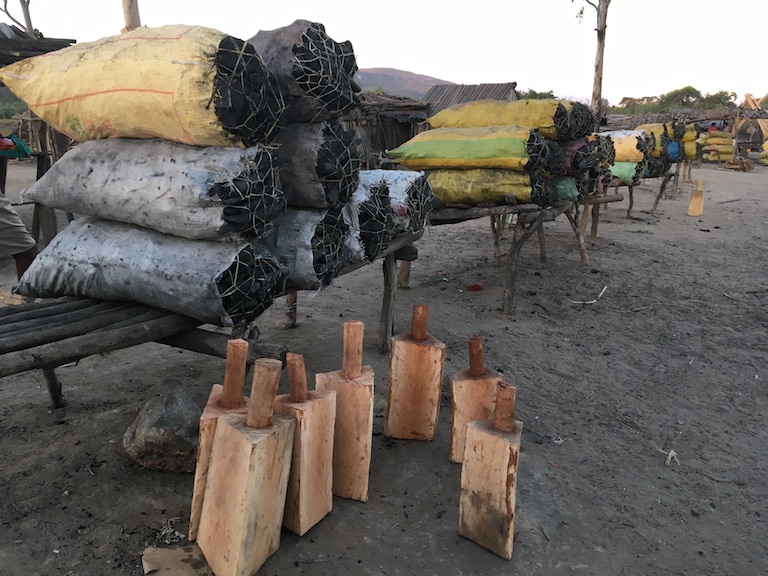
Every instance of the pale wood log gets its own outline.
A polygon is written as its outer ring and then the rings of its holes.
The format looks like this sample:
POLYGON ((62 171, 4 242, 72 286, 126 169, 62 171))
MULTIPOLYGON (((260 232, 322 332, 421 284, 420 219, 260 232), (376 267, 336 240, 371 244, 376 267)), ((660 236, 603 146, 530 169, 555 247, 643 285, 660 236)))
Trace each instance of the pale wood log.
POLYGON ((287 327, 290 328, 295 328, 297 325, 297 307, 298 291, 294 289, 288 289, 286 292, 286 305, 287 327))
POLYGON ((286 357, 286 361, 289 375, 290 393, 291 402, 304 402, 307 398, 308 391, 306 373, 303 355, 289 352, 286 357))
POLYGON ((445 345, 426 332, 426 322, 428 315, 428 307, 424 306, 414 306, 411 333, 392 336, 389 369, 389 382, 385 418, 384 433, 386 437, 432 441, 436 435, 442 387, 445 345))
POLYGON ((482 349, 482 342, 479 337, 475 335, 469 339, 469 367, 454 374, 451 378, 452 404, 452 416, 449 458, 450 462, 459 463, 463 461, 466 437, 466 429, 469 422, 477 420, 487 420, 493 417, 497 386, 501 379, 501 374, 485 367, 482 349))
POLYGON ((207 484, 197 541, 212 571, 218 576, 252 576, 279 547, 296 425, 295 419, 274 417, 271 426, 266 428, 249 428, 245 422, 245 415, 229 415, 219 417, 213 444, 207 484))
POLYGON ((243 391, 248 343, 240 339, 230 339, 227 344, 227 355, 223 385, 217 384, 213 385, 209 398, 200 417, 198 447, 188 537, 193 542, 197 537, 204 501, 217 423, 220 416, 231 413, 246 414, 248 407, 243 391))
POLYGON ((348 369, 316 374, 316 390, 321 391, 336 391, 336 414, 334 430, 333 455, 333 494, 337 496, 367 502, 372 443, 374 396, 374 372, 370 366, 361 366, 363 325, 357 321, 345 322, 344 343, 344 363, 349 363, 348 369), (359 345, 360 356, 356 353, 359 345))
POLYGON ((411 265, 411 261, 400 261, 398 265, 398 279, 397 283, 399 289, 407 289, 410 287, 409 284, 411 265))
POLYGON ((285 527, 300 536, 304 534, 332 511, 332 485, 334 430, 336 411, 336 392, 332 390, 314 391, 308 392, 304 401, 293 402, 290 394, 278 396, 275 401, 275 414, 294 417, 296 422, 291 468, 288 483, 283 522, 285 527))
POLYGON ((361 375, 364 329, 364 324, 358 320, 345 322, 343 336, 343 352, 342 371, 345 378, 349 380, 353 380, 361 375))
MULTIPOLYGON (((226 358, 226 347, 229 337, 225 334, 202 329, 193 329, 166 338, 158 339, 157 342, 166 345, 222 358, 226 358)), ((247 364, 252 365, 258 358, 269 358, 279 360, 281 364, 285 362, 287 347, 282 343, 270 341, 249 339, 249 346, 247 364)))
POLYGON ((262 358, 255 361, 250 400, 250 405, 247 412, 246 425, 253 428, 265 428, 271 426, 274 409, 274 402, 282 371, 282 361, 268 358, 262 358))
POLYGON ((522 429, 522 423, 517 421, 513 432, 503 432, 495 429, 491 420, 471 421, 467 426, 466 443, 461 474, 461 487, 459 507, 459 534, 490 550, 505 559, 511 559, 513 551, 514 529, 518 461, 522 429))
POLYGON ((515 427, 516 388, 510 384, 503 381, 497 383, 496 401, 493 416, 493 425, 494 429, 504 432, 512 432, 515 427))

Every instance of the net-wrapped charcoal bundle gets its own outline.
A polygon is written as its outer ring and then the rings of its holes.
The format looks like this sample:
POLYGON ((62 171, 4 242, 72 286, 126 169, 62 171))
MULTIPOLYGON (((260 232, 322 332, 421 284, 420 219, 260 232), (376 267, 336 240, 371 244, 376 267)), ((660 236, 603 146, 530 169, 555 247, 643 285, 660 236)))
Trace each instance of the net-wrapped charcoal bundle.
POLYGON ((49 125, 78 142, 108 138, 157 138, 198 146, 236 146, 267 142, 279 130, 285 109, 284 98, 277 80, 249 43, 213 29, 199 26, 172 25, 155 28, 142 27, 132 31, 93 42, 81 43, 38 57, 29 58, 3 68, 0 73, 3 83, 49 125))
POLYGON ((281 185, 289 206, 310 208, 323 208, 345 204, 358 187, 363 152, 360 139, 354 130, 344 128, 338 118, 326 122, 304 123, 291 123, 275 138, 273 154, 276 164, 279 168, 281 185))
POLYGON ((581 201, 588 198, 605 195, 612 180, 612 175, 610 169, 610 166, 590 171, 582 176, 574 179, 578 194, 577 200, 581 201))
POLYGON ((248 241, 259 238, 270 230, 272 220, 286 208, 276 167, 268 149, 260 145, 246 148, 230 147, 195 147, 158 139, 110 139, 85 142, 69 150, 43 176, 24 191, 24 198, 40 204, 70 212, 133 224, 176 236, 191 239, 248 241))
POLYGON ((275 227, 271 234, 265 238, 265 243, 269 250, 287 270, 286 287, 299 290, 315 290, 329 285, 350 263, 350 253, 347 241, 349 226, 345 220, 343 206, 338 206, 325 209, 290 208, 274 221, 275 227))
POLYGON ((472 206, 514 204, 536 204, 543 207, 548 207, 558 198, 551 178, 538 175, 531 175, 511 170, 493 169, 471 169, 469 170, 437 170, 428 172, 428 180, 435 198, 442 204, 462 204, 472 206))
POLYGON ((287 120, 294 122, 310 122, 321 121, 345 112, 359 105, 360 88, 353 79, 358 70, 352 44, 348 41, 338 42, 328 36, 323 25, 305 20, 297 20, 290 25, 273 30, 257 32, 249 41, 280 81, 287 99, 287 120))
POLYGON ((665 153, 659 158, 652 157, 647 160, 647 166, 644 175, 645 178, 654 178, 661 177, 669 171, 672 163, 669 154, 665 153))
POLYGON ((391 206, 388 186, 384 180, 365 176, 367 171, 362 171, 360 183, 349 204, 357 219, 360 239, 363 245, 364 259, 369 262, 374 260, 387 249, 392 238, 394 226, 394 211, 391 206))
POLYGON ((397 236, 403 234, 421 232, 426 224, 428 212, 433 208, 434 197, 426 174, 422 171, 386 170, 367 170, 360 173, 361 183, 371 183, 384 182, 389 198, 389 205, 393 213, 392 228, 392 235, 397 236))
POLYGON ((421 132, 403 144, 386 152, 401 164, 412 170, 427 170, 489 168, 516 170, 520 172, 558 174, 564 171, 564 157, 561 149, 552 141, 546 138, 537 130, 522 126, 499 125, 476 128, 438 128, 421 132))
POLYGON ((121 301, 134 301, 186 315, 205 323, 226 326, 252 321, 272 305, 273 299, 284 292, 285 271, 274 257, 265 251, 246 244, 184 239, 128 224, 87 216, 73 221, 41 252, 19 282, 17 291, 26 296, 48 298, 68 296, 121 301))
POLYGON ((565 174, 568 176, 580 176, 591 170, 595 169, 601 165, 601 151, 597 140, 589 137, 582 137, 577 139, 556 141, 564 153, 564 158, 565 174))
POLYGON ((599 133, 605 137, 610 137, 614 145, 615 157, 615 162, 631 162, 638 163, 650 157, 649 138, 648 134, 642 131, 630 130, 620 130, 599 133))
POLYGON ((586 137, 596 142, 600 168, 606 169, 616 161, 616 149, 613 140, 610 135, 594 133, 586 137))
POLYGON ((523 126, 539 130, 544 137, 553 140, 562 140, 578 138, 587 135, 594 129, 595 119, 589 108, 581 103, 561 100, 528 100, 515 101, 481 100, 459 104, 447 108, 428 118, 428 122, 432 128, 472 128, 504 125, 523 126))

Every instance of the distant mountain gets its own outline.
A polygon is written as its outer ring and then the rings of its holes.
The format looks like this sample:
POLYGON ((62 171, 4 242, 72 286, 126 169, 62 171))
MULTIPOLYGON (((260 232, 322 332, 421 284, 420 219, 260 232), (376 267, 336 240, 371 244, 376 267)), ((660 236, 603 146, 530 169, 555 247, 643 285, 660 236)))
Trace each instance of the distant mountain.
POLYGON ((427 76, 390 68, 370 68, 368 69, 360 69, 354 78, 364 91, 373 91, 382 90, 392 96, 405 96, 420 100, 433 85, 440 84, 452 84, 454 83, 427 76))

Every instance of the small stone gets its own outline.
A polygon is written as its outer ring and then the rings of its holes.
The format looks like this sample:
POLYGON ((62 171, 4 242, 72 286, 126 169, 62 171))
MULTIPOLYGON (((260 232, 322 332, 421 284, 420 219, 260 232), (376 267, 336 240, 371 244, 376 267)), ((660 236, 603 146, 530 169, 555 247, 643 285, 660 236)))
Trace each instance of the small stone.
POLYGON ((143 406, 136 419, 126 431, 123 437, 123 445, 129 456, 143 467, 155 470, 177 473, 193 473, 195 469, 199 434, 199 423, 201 411, 186 390, 179 385, 164 396, 154 398, 143 406))

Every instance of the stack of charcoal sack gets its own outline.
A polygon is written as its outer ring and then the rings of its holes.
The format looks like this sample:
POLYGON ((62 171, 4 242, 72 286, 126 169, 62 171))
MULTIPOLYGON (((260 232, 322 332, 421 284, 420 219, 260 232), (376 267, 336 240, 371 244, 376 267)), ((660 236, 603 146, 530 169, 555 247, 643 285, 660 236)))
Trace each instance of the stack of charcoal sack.
POLYGON ((288 26, 271 31, 260 31, 249 40, 278 80, 286 99, 286 127, 275 137, 273 153, 278 168, 288 208, 274 223, 276 230, 266 238, 269 248, 288 270, 288 287, 295 289, 314 289, 326 286, 350 264, 370 262, 385 251, 393 238, 401 234, 420 232, 424 227, 432 196, 423 174, 414 176, 396 171, 364 171, 362 141, 354 129, 345 127, 344 117, 360 105, 358 94, 360 90, 354 80, 357 68, 351 42, 337 42, 328 37, 323 25, 299 19, 288 26))
MULTIPOLYGON (((583 139, 594 129, 594 117, 588 108, 581 103, 562 100, 523 100, 513 101, 481 100, 457 105, 442 110, 428 119, 431 129, 419 134, 404 144, 387 152, 398 162, 413 170, 425 170, 434 196, 441 205, 484 206, 521 203, 549 207, 558 199, 577 200, 578 192, 574 178, 567 173, 566 164, 567 141, 578 141, 573 150, 588 144, 583 139)), ((569 153, 569 161, 585 164, 591 162, 587 154, 573 154, 569 153)))
POLYGON ((653 144, 652 136, 641 130, 615 130, 617 131, 600 132, 601 136, 610 138, 614 148, 614 160, 608 169, 611 177, 626 185, 637 185, 645 176, 648 171, 649 164, 652 160, 651 151, 653 144))
POLYGON ((70 137, 77 144, 23 195, 26 199, 78 215, 40 254, 15 288, 19 293, 34 297, 68 296, 135 301, 181 313, 205 323, 227 326, 256 319, 284 290, 286 272, 275 257, 257 243, 270 233, 272 222, 286 207, 276 166, 267 146, 282 129, 285 103, 279 83, 249 43, 208 27, 175 25, 136 30, 94 42, 79 44, 5 67, 0 73, 5 84, 50 126, 70 137))

